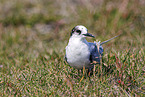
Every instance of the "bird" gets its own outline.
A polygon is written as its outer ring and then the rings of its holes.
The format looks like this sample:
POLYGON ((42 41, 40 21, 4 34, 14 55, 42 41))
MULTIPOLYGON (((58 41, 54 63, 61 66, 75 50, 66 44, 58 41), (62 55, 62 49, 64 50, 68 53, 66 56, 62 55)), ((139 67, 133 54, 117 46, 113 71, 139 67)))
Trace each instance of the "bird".
POLYGON ((87 28, 85 26, 81 25, 78 25, 76 26, 72 29, 68 44, 65 49, 65 59, 66 61, 70 66, 79 70, 84 68, 85 66, 85 69, 89 69, 90 72, 93 69, 94 65, 99 64, 100 64, 100 62, 102 58, 103 53, 103 49, 102 45, 111 40, 119 36, 119 35, 112 38, 106 41, 102 42, 96 42, 96 40, 93 44, 93 42, 89 42, 84 38, 88 37, 92 37, 94 38, 95 36, 89 33, 88 32, 87 28))

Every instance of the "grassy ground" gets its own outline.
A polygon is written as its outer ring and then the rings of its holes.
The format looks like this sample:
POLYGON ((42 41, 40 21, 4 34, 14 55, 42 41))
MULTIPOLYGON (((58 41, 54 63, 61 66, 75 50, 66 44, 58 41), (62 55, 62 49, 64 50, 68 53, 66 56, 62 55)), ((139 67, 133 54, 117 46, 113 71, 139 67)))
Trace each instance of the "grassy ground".
POLYGON ((145 52, 145 2, 142 0, 138 1, 138 0, 90 0, 91 1, 83 0, 30 0, 0 0, 0 70, 0 95, 3 96, 73 96, 103 96, 107 97, 118 96, 122 97, 127 96, 132 96, 141 97, 145 96, 145 62, 144 60, 145 52), (91 42, 97 40, 103 41, 122 33, 121 36, 104 45, 104 53, 101 65, 95 65, 95 73, 90 77, 92 78, 87 77, 85 73, 78 74, 77 70, 69 66, 64 60, 65 50, 70 34, 71 29, 78 24, 84 25, 88 28, 89 32, 96 36, 96 39, 86 39, 91 42))

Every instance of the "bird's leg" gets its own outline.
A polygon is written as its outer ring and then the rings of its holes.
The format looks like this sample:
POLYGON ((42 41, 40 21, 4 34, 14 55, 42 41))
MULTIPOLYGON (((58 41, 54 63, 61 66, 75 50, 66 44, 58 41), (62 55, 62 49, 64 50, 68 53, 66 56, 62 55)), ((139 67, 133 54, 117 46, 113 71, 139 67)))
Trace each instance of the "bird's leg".
POLYGON ((83 75, 84 77, 85 70, 85 66, 83 66, 83 75))
POLYGON ((84 65, 83 67, 83 75, 79 83, 84 79, 85 67, 84 65))
POLYGON ((91 72, 90 71, 88 68, 88 76, 90 77, 91 72))
POLYGON ((87 74, 89 77, 93 74, 93 72, 92 68, 89 68, 87 74))

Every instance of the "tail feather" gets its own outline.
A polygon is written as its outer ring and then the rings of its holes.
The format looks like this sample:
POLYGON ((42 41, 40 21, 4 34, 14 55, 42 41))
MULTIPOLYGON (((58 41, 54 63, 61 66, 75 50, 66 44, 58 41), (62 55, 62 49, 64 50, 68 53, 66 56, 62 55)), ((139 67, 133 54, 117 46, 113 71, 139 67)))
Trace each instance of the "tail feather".
POLYGON ((108 42, 117 37, 121 35, 122 34, 118 35, 112 38, 107 40, 100 43, 100 45, 102 45, 108 42))

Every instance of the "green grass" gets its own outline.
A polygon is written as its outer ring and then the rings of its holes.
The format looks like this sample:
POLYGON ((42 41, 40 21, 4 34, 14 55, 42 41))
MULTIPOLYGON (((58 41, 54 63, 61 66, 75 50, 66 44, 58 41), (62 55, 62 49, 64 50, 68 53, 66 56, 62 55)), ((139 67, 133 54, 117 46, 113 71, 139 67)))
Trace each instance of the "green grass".
POLYGON ((95 2, 95 0, 87 1, 77 0, 79 1, 61 1, 47 0, 33 1, 25 0, 21 1, 15 0, 8 0, 10 1, 1 0, 0 9, 5 9, 0 11, 0 81, 0 95, 5 97, 10 96, 72 96, 97 96, 112 97, 121 96, 119 97, 129 96, 134 97, 132 96, 144 97, 145 95, 145 51, 145 21, 144 23, 145 15, 145 4, 141 1, 139 2, 135 0, 130 1, 124 0, 125 2, 112 0, 106 1, 101 2, 102 0, 95 2), (88 28, 89 32, 96 36, 96 39, 88 38, 86 39, 91 42, 97 40, 104 41, 117 35, 122 33, 122 35, 106 44, 103 45, 104 51, 102 62, 100 65, 96 65, 94 69, 94 74, 89 78, 86 74, 86 70, 82 70, 79 75, 77 70, 69 66, 64 60, 65 50, 70 34, 72 28, 78 24, 82 24, 88 28))

